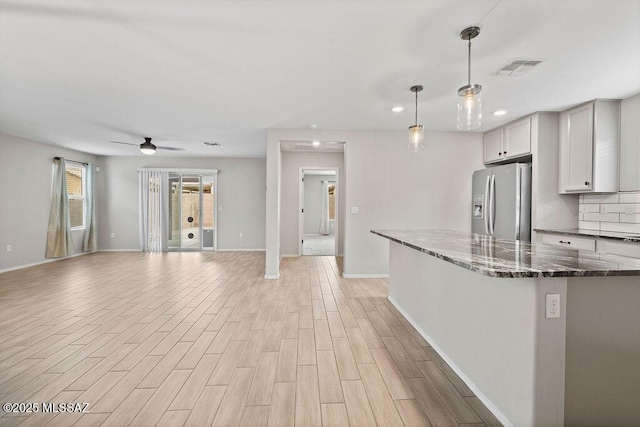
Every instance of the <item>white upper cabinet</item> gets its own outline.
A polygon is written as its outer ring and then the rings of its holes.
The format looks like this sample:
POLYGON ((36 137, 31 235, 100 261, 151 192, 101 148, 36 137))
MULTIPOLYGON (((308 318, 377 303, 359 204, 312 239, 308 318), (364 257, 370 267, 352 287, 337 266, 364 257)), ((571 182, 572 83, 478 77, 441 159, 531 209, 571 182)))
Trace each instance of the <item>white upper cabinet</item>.
POLYGON ((518 157, 530 154, 531 152, 531 119, 527 117, 527 118, 509 124, 504 127, 504 138, 505 142, 504 147, 504 154, 507 158, 518 157))
POLYGON ((640 94, 621 101, 621 136, 620 159, 620 191, 640 191, 640 94))
POLYGON ((618 167, 619 145, 620 101, 616 100, 597 100, 562 112, 560 118, 560 135, 559 190, 560 194, 575 193, 594 193, 618 192, 618 167))
POLYGON ((516 121, 484 134, 484 163, 488 164, 525 156, 531 154, 531 117, 516 121))
POLYGON ((503 158, 503 128, 499 128, 484 134, 484 163, 489 163, 502 160, 503 158))

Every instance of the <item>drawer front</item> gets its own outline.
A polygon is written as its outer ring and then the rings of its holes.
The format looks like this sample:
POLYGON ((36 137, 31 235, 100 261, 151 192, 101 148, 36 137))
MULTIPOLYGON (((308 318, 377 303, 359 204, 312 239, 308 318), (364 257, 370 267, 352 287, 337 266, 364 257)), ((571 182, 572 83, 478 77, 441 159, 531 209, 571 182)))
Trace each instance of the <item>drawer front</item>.
POLYGON ((595 251, 596 245, 596 240, 594 239, 571 236, 561 235, 547 234, 542 235, 542 242, 546 244, 573 249, 595 251))
POLYGON ((640 258, 640 243, 627 243, 611 241, 606 242, 605 250, 607 254, 617 255, 636 258, 640 258))

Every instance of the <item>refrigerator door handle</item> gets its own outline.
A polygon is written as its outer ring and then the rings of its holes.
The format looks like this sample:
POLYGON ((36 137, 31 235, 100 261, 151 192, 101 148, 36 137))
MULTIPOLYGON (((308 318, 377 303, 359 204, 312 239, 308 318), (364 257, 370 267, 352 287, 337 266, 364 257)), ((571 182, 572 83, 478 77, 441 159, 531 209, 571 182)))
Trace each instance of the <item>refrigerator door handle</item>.
POLYGON ((490 194, 489 212, 490 214, 489 224, 490 234, 493 235, 495 230, 495 175, 491 175, 490 194))
POLYGON ((490 182, 491 176, 487 176, 486 181, 485 189, 484 204, 484 217, 485 233, 487 234, 491 234, 489 230, 489 209, 490 187, 490 182))

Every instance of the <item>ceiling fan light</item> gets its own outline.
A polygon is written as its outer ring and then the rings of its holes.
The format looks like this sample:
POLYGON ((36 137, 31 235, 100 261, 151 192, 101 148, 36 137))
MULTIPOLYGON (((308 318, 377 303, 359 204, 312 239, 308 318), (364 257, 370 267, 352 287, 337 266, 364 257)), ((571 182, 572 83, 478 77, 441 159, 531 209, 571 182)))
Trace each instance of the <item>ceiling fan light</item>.
POLYGON ((153 155, 156 151, 156 146, 150 142, 146 142, 141 144, 140 145, 140 149, 143 154, 148 155, 153 155))

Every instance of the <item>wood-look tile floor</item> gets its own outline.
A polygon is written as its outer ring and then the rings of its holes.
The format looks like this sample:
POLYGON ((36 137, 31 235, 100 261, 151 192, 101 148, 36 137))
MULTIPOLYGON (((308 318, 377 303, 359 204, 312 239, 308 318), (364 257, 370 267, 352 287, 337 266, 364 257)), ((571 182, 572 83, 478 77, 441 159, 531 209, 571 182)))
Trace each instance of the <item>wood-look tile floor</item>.
POLYGON ((307 426, 496 425, 500 424, 427 343, 388 301, 385 279, 342 279, 339 262, 333 257, 284 258, 279 281, 264 281, 264 252, 221 252, 217 253, 98 253, 0 274, 0 402, 89 403, 88 413, 0 413, 1 426, 127 426, 238 426, 307 426))

